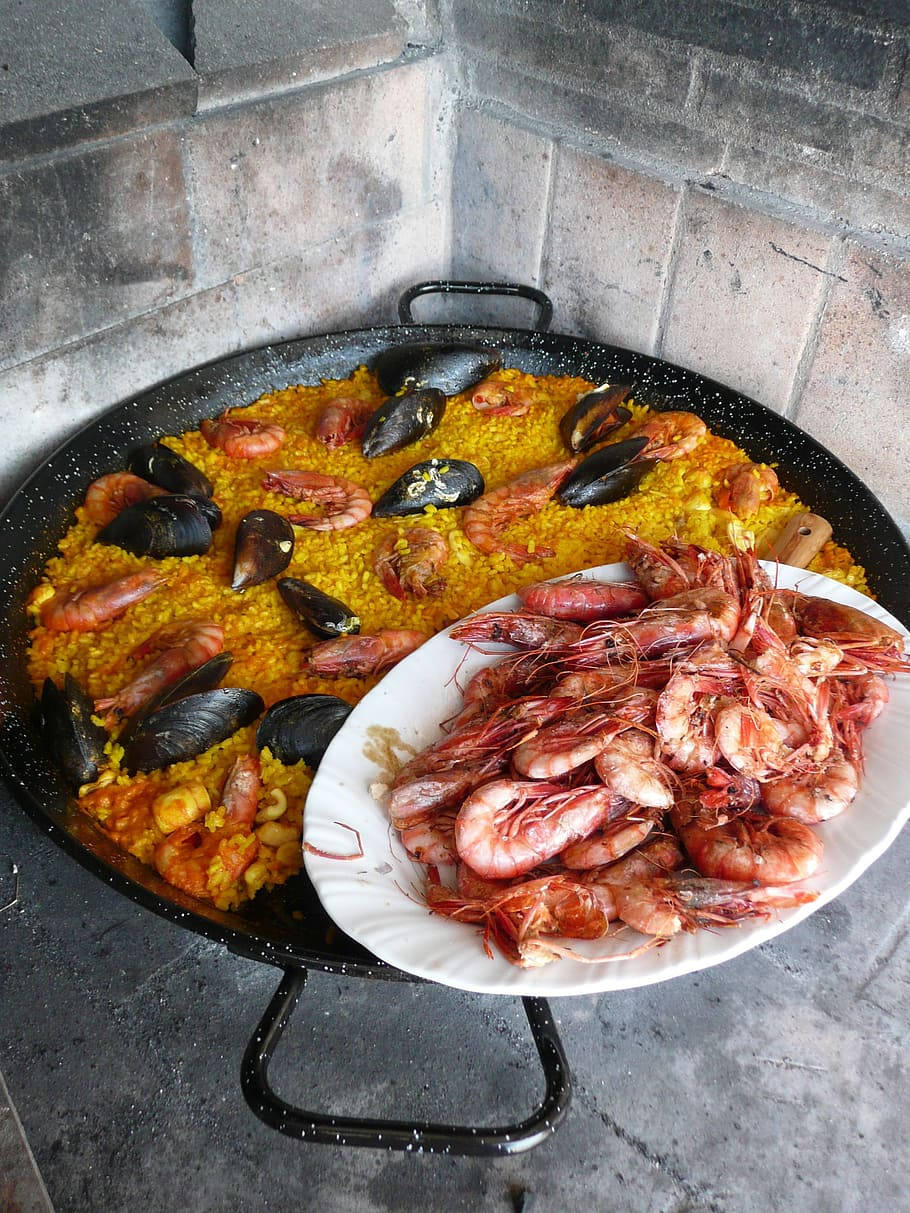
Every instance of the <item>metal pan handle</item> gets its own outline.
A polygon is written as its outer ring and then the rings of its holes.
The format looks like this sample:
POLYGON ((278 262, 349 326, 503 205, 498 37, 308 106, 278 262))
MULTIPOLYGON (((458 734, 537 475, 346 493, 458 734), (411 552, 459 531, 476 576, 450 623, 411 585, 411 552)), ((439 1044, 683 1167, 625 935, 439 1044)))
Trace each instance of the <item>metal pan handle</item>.
POLYGON ((281 1099, 268 1083, 268 1064, 305 987, 307 970, 288 967, 244 1054, 241 1072, 242 1093, 253 1112, 267 1125, 291 1137, 322 1144, 368 1147, 415 1152, 442 1152, 453 1155, 506 1155, 524 1151, 544 1142, 562 1121, 571 1099, 571 1079, 563 1050, 547 1002, 538 998, 522 998, 524 1007, 546 1079, 546 1090, 543 1100, 531 1115, 517 1124, 491 1128, 446 1125, 421 1121, 385 1121, 380 1119, 334 1116, 299 1109, 281 1099))
POLYGON ((400 298, 398 308, 400 321, 404 324, 416 324, 411 309, 412 301, 422 295, 435 293, 492 294, 526 298, 537 304, 538 312, 534 330, 542 332, 548 331, 553 315, 553 305, 549 297, 541 290, 522 284, 440 280, 434 280, 416 284, 403 292, 400 298))

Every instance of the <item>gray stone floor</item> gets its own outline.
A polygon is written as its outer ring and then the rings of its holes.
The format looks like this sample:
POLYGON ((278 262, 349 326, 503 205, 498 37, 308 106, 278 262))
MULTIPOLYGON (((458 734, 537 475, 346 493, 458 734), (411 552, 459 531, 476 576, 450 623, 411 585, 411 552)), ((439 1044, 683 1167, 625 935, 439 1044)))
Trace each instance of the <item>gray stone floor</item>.
MULTIPOLYGON (((0 917, 0 1064, 56 1211, 255 1211, 317 1208, 330 1211, 475 1210, 504 1213, 523 1207, 536 1213, 569 1207, 655 1213, 747 1213, 910 1209, 905 1148, 910 1096, 907 1079, 908 871, 910 836, 906 833, 846 894, 793 931, 723 966, 645 990, 551 1002, 575 1077, 575 1100, 560 1130, 538 1149, 510 1158, 482 1160, 303 1145, 269 1130, 246 1109, 237 1077, 243 1049, 278 980, 279 971, 244 960, 133 905, 70 861, 4 793, 0 797, 0 905, 12 894, 12 863, 20 868, 19 903, 0 917)), ((539 1098, 539 1072, 519 1001, 467 995, 446 988, 313 975, 272 1069, 280 1094, 318 1109, 359 1114, 462 1119, 491 1124, 524 1116, 539 1098)))

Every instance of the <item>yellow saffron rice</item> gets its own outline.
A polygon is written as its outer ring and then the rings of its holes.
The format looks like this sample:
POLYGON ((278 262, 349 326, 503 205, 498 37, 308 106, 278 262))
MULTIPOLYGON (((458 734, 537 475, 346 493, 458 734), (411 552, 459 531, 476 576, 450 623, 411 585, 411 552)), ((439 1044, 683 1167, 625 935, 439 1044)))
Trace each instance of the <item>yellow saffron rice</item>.
MULTIPOLYGON (((433 457, 474 462, 492 490, 531 468, 564 461, 568 456, 557 426, 562 415, 591 384, 578 378, 532 377, 514 369, 499 372, 496 380, 529 392, 534 404, 527 416, 482 416, 466 394, 452 398, 436 432, 397 453, 367 461, 356 442, 330 451, 315 438, 316 421, 328 401, 343 395, 379 402, 384 398, 371 374, 362 367, 348 380, 289 388, 264 395, 242 415, 284 427, 288 437, 279 452, 253 460, 232 459, 211 448, 198 431, 165 437, 165 443, 201 469, 210 479, 224 518, 206 555, 157 561, 93 542, 99 529, 80 508, 32 599, 35 625, 30 652, 30 673, 37 690, 48 675, 60 686, 68 671, 94 699, 115 695, 148 661, 131 656, 139 645, 164 625, 200 619, 221 625, 233 663, 223 684, 256 689, 267 705, 292 695, 324 691, 355 704, 379 679, 321 679, 304 670, 304 654, 318 639, 305 630, 278 594, 274 579, 239 593, 230 589, 236 528, 242 515, 263 507, 284 515, 323 511, 261 489, 264 472, 278 468, 311 470, 347 478, 364 487, 373 501, 412 464, 433 457), (68 593, 150 566, 159 567, 168 583, 97 633, 50 632, 39 624, 39 604, 54 592, 68 593)), ((463 534, 461 508, 402 518, 372 518, 348 530, 321 532, 296 527, 293 560, 283 576, 302 578, 347 604, 360 617, 363 634, 386 628, 413 628, 432 633, 522 585, 623 559, 624 527, 653 542, 672 535, 709 548, 728 549, 731 535, 749 531, 757 542, 778 532, 795 513, 813 508, 782 488, 774 500, 745 521, 716 506, 722 470, 747 456, 731 442, 708 433, 691 455, 658 464, 625 500, 577 511, 553 502, 537 514, 508 528, 508 539, 556 554, 518 568, 506 554, 481 555, 463 534), (447 585, 441 596, 399 601, 384 588, 372 565, 379 543, 415 525, 433 527, 444 535, 451 551, 442 572, 447 585)), ((214 808, 200 828, 217 830, 224 820, 218 809, 226 775, 237 755, 256 752, 253 725, 193 760, 133 778, 121 769, 122 749, 113 735, 99 786, 81 791, 80 806, 122 847, 148 863, 163 837, 152 816, 151 803, 163 792, 197 779, 207 787, 214 808)), ((256 831, 260 845, 256 861, 234 881, 215 858, 207 875, 211 899, 220 909, 234 908, 263 888, 280 884, 301 868, 300 837, 305 798, 312 774, 302 763, 286 768, 265 750, 256 831), (283 791, 287 807, 278 818, 269 807, 283 803, 273 790, 283 791)), ((865 575, 843 547, 829 541, 810 567, 868 593, 865 575)), ((632 403, 633 423, 649 410, 632 403)), ((609 436, 615 442, 627 436, 628 428, 609 436)))

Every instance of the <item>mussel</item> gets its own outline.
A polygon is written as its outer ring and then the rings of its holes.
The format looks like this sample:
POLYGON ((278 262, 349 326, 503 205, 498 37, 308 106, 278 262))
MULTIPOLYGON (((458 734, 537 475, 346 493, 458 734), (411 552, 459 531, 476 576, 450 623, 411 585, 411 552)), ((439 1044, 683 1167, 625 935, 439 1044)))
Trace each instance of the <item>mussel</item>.
POLYGON ((222 512, 220 508, 213 498, 189 494, 195 502, 198 508, 209 524, 211 531, 215 531, 222 524, 222 512))
POLYGON ((164 706, 144 717, 138 724, 125 748, 124 765, 131 774, 150 771, 194 758, 211 747, 225 740, 238 730, 251 724, 263 711, 264 702, 257 692, 228 686, 183 697, 164 706))
POLYGON ((67 782, 75 788, 96 779, 103 761, 103 749, 109 738, 105 729, 93 723, 91 718, 94 711, 93 701, 72 676, 66 673, 62 691, 48 676, 43 685, 40 703, 41 733, 52 754, 57 761, 67 782))
POLYGON ((195 496, 212 497, 213 486, 204 473, 192 463, 159 441, 141 446, 130 454, 129 470, 169 492, 195 496))
POLYGON ((575 453, 581 453, 604 439, 608 434, 624 425, 631 418, 631 411, 620 406, 632 395, 632 385, 604 383, 597 388, 583 394, 560 420, 560 432, 568 448, 575 453))
POLYGON ((445 413, 446 397, 442 390, 435 388, 420 388, 411 390, 400 396, 392 396, 376 409, 368 420, 361 442, 362 454, 368 458, 391 453, 418 441, 436 429, 445 413))
POLYGON ((202 499, 187 495, 173 494, 150 499, 124 509, 98 533, 96 542, 120 547, 136 555, 148 555, 156 559, 171 556, 200 555, 209 549, 212 539, 212 530, 208 517, 200 503, 202 499))
POLYGON ((359 633, 361 624, 360 618, 340 600, 325 593, 307 581, 295 578, 281 578, 276 583, 281 597, 306 627, 318 636, 329 639, 359 633))
POLYGON ((625 497, 654 465, 654 460, 637 458, 649 443, 647 437, 637 437, 602 447, 580 463, 554 496, 565 505, 575 508, 609 503, 625 497))
POLYGON ((267 747, 280 762, 290 765, 303 760, 312 768, 317 768, 329 744, 352 710, 352 706, 336 696, 324 694, 303 694, 276 702, 265 715, 257 730, 256 743, 260 750, 267 747))
POLYGON ((497 350, 459 344, 407 344, 385 351, 376 358, 373 369, 382 390, 392 395, 407 387, 430 387, 438 389, 448 396, 456 395, 474 386, 500 367, 502 358, 497 350))
POLYGON ((164 688, 144 705, 137 714, 129 719, 118 738, 118 742, 125 746, 145 718, 165 706, 185 697, 213 689, 224 679, 233 662, 233 655, 228 652, 222 652, 195 668, 174 683, 164 688))
POLYGON ((294 546, 294 533, 290 521, 271 510, 261 509, 248 512, 239 522, 236 536, 233 575, 231 586, 233 590, 242 590, 262 583, 284 571, 290 563, 294 546))
POLYGON ((425 512, 429 505, 438 510, 468 505, 482 495, 485 489, 484 478, 476 466, 467 461, 432 458, 413 465, 387 489, 373 506, 373 515, 379 517, 412 515, 425 512))

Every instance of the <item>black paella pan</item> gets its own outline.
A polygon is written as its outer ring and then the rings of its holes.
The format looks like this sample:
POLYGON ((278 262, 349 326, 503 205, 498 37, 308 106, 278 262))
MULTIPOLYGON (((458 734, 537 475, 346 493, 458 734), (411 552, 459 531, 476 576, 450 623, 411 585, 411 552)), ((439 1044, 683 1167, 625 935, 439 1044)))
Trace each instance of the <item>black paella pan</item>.
MULTIPOLYGON (((118 849, 77 809, 36 735, 35 698, 25 669, 28 625, 24 604, 94 478, 124 468, 129 451, 160 436, 197 428, 201 420, 278 388, 348 377, 360 364, 370 365, 379 353, 407 343, 467 343, 499 349, 503 364, 531 373, 581 376, 596 383, 609 380, 636 384, 636 397, 658 408, 687 409, 699 414, 713 431, 736 442, 753 460, 779 464, 782 483, 832 524, 835 536, 867 570, 870 587, 882 605, 910 626, 910 547, 874 495, 848 468, 805 433, 768 408, 702 376, 645 355, 546 330, 553 309, 545 295, 530 288, 499 284, 423 283, 406 292, 400 303, 402 326, 362 329, 301 339, 240 354, 191 371, 106 412, 67 441, 26 480, 0 515, 0 542, 4 556, 0 598, 0 756, 12 795, 50 837, 78 862, 136 902, 175 922, 223 943, 240 955, 302 970, 312 967, 364 976, 400 976, 338 930, 326 916, 305 874, 229 913, 193 899, 160 879, 155 871, 118 849), (410 309, 413 298, 434 291, 521 295, 539 306, 537 329, 414 324, 410 309)), ((265 1119, 290 1132, 277 1113, 265 1119)), ((297 994, 284 990, 288 1006, 297 994)), ((299 1135, 324 1140, 297 1128, 299 1135)))

